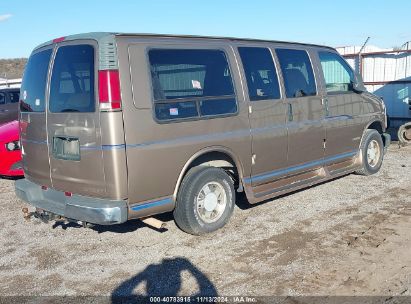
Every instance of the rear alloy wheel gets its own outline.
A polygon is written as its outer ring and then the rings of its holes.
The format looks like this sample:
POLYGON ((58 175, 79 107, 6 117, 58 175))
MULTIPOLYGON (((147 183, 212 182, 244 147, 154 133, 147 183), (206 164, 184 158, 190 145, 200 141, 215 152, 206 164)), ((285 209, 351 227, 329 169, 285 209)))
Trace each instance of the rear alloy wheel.
POLYGON ((232 214, 235 202, 235 194, 233 182, 230 176, 222 168, 208 167, 203 167, 199 166, 190 170, 184 178, 181 185, 178 193, 176 207, 174 211, 174 215, 175 221, 179 228, 190 234, 199 235, 212 232, 224 226, 228 221, 232 214))
POLYGON ((384 152, 384 148, 382 138, 378 131, 374 130, 368 129, 364 134, 361 145, 362 157, 363 161, 362 162, 362 168, 355 172, 362 175, 369 175, 374 174, 378 172, 382 164, 384 152))
POLYGON ((227 205, 227 197, 226 192, 223 186, 218 182, 209 182, 201 189, 196 198, 196 203, 197 213, 202 221, 206 223, 213 223, 217 221, 222 216, 227 205))

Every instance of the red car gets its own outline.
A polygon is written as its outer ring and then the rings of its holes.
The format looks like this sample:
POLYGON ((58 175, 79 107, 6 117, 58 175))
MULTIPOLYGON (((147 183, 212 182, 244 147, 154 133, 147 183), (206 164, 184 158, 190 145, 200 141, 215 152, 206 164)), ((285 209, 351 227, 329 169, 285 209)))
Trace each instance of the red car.
POLYGON ((20 149, 19 134, 19 125, 18 121, 14 121, 1 125, 0 126, 0 176, 5 177, 21 177, 24 175, 23 170, 21 153, 20 149))

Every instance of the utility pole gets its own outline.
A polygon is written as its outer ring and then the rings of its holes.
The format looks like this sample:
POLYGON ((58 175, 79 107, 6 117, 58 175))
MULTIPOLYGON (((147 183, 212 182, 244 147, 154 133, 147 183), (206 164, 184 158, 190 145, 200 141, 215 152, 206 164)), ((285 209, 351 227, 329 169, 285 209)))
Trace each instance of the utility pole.
POLYGON ((367 37, 366 41, 364 43, 360 49, 359 53, 358 54, 358 69, 359 73, 363 79, 363 73, 362 75, 363 70, 362 65, 362 58, 361 54, 367 44, 370 39, 370 37, 367 37))

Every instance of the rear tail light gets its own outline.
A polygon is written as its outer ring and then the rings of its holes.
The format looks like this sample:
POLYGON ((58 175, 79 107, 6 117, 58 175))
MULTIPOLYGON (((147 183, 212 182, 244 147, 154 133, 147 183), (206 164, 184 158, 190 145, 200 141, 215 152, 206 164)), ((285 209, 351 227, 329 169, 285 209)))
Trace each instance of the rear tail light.
POLYGON ((105 111, 121 110, 121 100, 120 87, 119 74, 118 70, 101 70, 98 72, 99 92, 99 98, 100 110, 105 111))
POLYGON ((67 197, 71 197, 72 195, 72 193, 70 192, 64 192, 65 196, 67 197))
POLYGON ((20 141, 16 140, 18 141, 15 141, 9 142, 5 144, 6 149, 11 152, 13 151, 17 151, 20 150, 20 141))

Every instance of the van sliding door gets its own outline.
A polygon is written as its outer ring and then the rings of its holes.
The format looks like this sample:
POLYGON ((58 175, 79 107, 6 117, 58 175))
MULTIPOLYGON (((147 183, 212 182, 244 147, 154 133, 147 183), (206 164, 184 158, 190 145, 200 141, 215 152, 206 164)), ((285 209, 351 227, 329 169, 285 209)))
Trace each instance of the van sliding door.
POLYGON ((290 49, 277 49, 276 52, 280 63, 288 105, 287 123, 288 135, 288 160, 289 174, 297 173, 303 171, 314 169, 322 165, 324 150, 325 130, 322 120, 324 116, 322 101, 317 89, 314 73, 309 55, 306 50, 290 49))
POLYGON ((249 106, 251 110, 249 114, 251 135, 252 135, 252 157, 254 163, 252 167, 252 185, 256 186, 268 183, 277 178, 276 172, 284 167, 287 161, 287 131, 285 119, 287 108, 285 103, 281 96, 277 73, 270 49, 265 47, 250 47, 248 43, 247 46, 237 48, 239 52, 248 89, 249 106))

